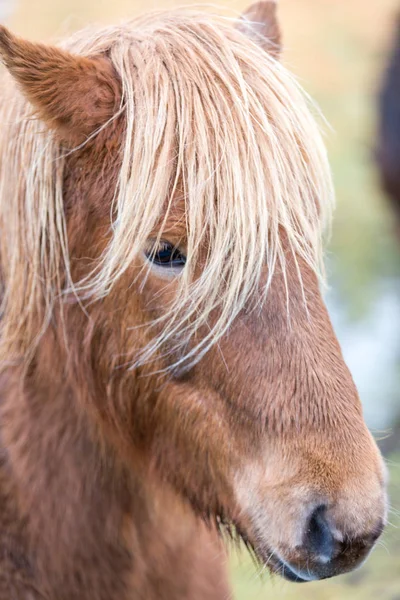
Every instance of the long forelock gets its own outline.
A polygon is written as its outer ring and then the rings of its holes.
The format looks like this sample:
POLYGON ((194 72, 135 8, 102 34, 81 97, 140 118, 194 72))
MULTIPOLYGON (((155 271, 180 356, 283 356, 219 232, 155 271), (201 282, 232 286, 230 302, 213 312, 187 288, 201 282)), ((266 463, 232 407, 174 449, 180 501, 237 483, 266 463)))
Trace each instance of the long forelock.
MULTIPOLYGON (((88 55, 108 54, 122 82, 122 110, 125 118, 121 168, 112 213, 112 234, 109 244, 95 269, 83 281, 71 283, 62 199, 62 159, 58 150, 58 170, 53 167, 56 143, 50 135, 38 137, 38 124, 21 125, 19 141, 7 140, 10 155, 32 159, 25 181, 25 205, 29 206, 31 220, 29 226, 20 216, 18 226, 29 230, 28 245, 19 243, 11 259, 14 266, 7 279, 18 278, 17 270, 25 252, 33 252, 36 259, 30 262, 30 306, 36 301, 38 287, 44 288, 47 307, 63 292, 62 286, 74 287, 75 293, 95 300, 108 294, 146 244, 150 233, 159 221, 168 219, 179 186, 183 187, 187 233, 187 264, 178 280, 179 292, 162 319, 162 331, 134 362, 149 361, 159 348, 191 348, 181 355, 180 361, 195 361, 221 337, 252 297, 264 301, 277 264, 285 275, 285 252, 282 231, 294 258, 304 260, 319 277, 323 278, 322 233, 330 219, 333 197, 330 173, 323 142, 305 95, 295 80, 281 64, 232 26, 229 20, 194 11, 174 11, 88 34, 86 30, 64 45, 72 51, 88 55), (208 249, 206 262, 199 277, 193 275, 205 245, 208 249), (190 343, 199 327, 209 327, 206 337, 190 343), (260 290, 260 282, 266 264, 268 271, 267 283, 260 290), (67 275, 54 277, 63 262, 67 275), (46 258, 43 265, 44 242, 46 258)), ((4 184, 0 200, 1 219, 6 223, 4 184)), ((10 306, 3 308, 6 319, 10 306)))

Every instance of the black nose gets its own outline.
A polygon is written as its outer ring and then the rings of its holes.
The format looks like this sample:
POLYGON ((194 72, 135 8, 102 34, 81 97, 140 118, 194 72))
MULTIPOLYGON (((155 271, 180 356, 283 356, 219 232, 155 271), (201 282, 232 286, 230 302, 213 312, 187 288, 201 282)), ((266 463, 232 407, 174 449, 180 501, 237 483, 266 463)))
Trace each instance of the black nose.
POLYGON ((331 525, 332 513, 325 505, 320 505, 309 515, 304 531, 301 544, 296 546, 292 553, 288 552, 285 557, 277 556, 277 572, 281 573, 284 578, 294 582, 300 582, 327 578, 348 572, 352 570, 364 561, 379 536, 382 532, 384 523, 380 519, 373 529, 361 536, 351 536, 347 533, 342 533, 331 525), (338 534, 335 539, 335 530, 338 534))
POLYGON ((313 556, 314 560, 325 563, 331 560, 333 557, 335 549, 335 541, 332 533, 326 518, 326 507, 322 505, 314 510, 309 519, 303 540, 303 547, 309 554, 313 556))

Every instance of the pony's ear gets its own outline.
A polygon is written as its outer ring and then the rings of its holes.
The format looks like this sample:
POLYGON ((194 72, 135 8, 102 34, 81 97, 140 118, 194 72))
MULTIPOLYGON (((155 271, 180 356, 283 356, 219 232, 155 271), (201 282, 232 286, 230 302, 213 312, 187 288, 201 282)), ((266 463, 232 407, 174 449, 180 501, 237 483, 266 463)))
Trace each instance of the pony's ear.
POLYGON ((75 55, 56 47, 25 41, 15 36, 3 26, 0 25, 0 58, 10 73, 20 86, 25 96, 32 105, 39 118, 46 122, 51 128, 57 131, 64 140, 72 144, 78 144, 82 142, 109 119, 113 116, 120 99, 119 82, 111 64, 107 59, 102 57, 90 58, 75 55))
POLYGON ((252 39, 274 57, 278 59, 281 51, 281 33, 276 14, 276 0, 263 0, 253 4, 242 14, 236 27, 243 33, 252 39))

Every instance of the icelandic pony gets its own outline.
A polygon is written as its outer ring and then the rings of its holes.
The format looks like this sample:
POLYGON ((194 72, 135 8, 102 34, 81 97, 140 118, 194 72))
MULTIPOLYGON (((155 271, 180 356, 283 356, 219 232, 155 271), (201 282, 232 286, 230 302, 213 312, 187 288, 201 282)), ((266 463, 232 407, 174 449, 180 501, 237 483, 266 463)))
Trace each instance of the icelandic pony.
POLYGON ((381 456, 364 422, 357 392, 342 355, 320 293, 323 228, 329 220, 332 201, 331 181, 323 144, 302 90, 279 61, 280 35, 272 1, 253 5, 234 25, 228 19, 188 10, 157 13, 119 26, 80 33, 59 47, 27 42, 0 27, 0 54, 6 68, 1 87, 0 179, 1 385, 0 550, 0 600, 224 599, 230 596, 220 532, 237 532, 262 563, 293 582, 320 579, 349 571, 362 563, 382 530, 386 517, 385 475, 381 456))
POLYGON ((400 224, 400 18, 399 18, 394 37, 393 44, 379 99, 379 114, 378 147, 377 155, 382 184, 385 191, 390 199, 396 215, 400 224))

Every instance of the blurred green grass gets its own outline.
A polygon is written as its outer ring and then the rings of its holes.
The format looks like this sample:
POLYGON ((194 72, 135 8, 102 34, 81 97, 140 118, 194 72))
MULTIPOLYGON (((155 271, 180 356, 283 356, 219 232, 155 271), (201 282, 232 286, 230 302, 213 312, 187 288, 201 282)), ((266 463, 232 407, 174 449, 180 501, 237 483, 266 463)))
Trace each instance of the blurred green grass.
POLYGON ((389 513, 389 523, 383 537, 369 558, 360 569, 350 574, 323 581, 304 584, 294 584, 287 582, 276 576, 271 577, 265 571, 260 574, 261 569, 255 567, 250 557, 244 552, 232 554, 231 565, 231 573, 235 594, 235 600, 264 600, 268 599, 283 600, 400 600, 400 511, 400 454, 395 454, 387 461, 390 472, 390 485, 389 494, 392 508, 389 513))

